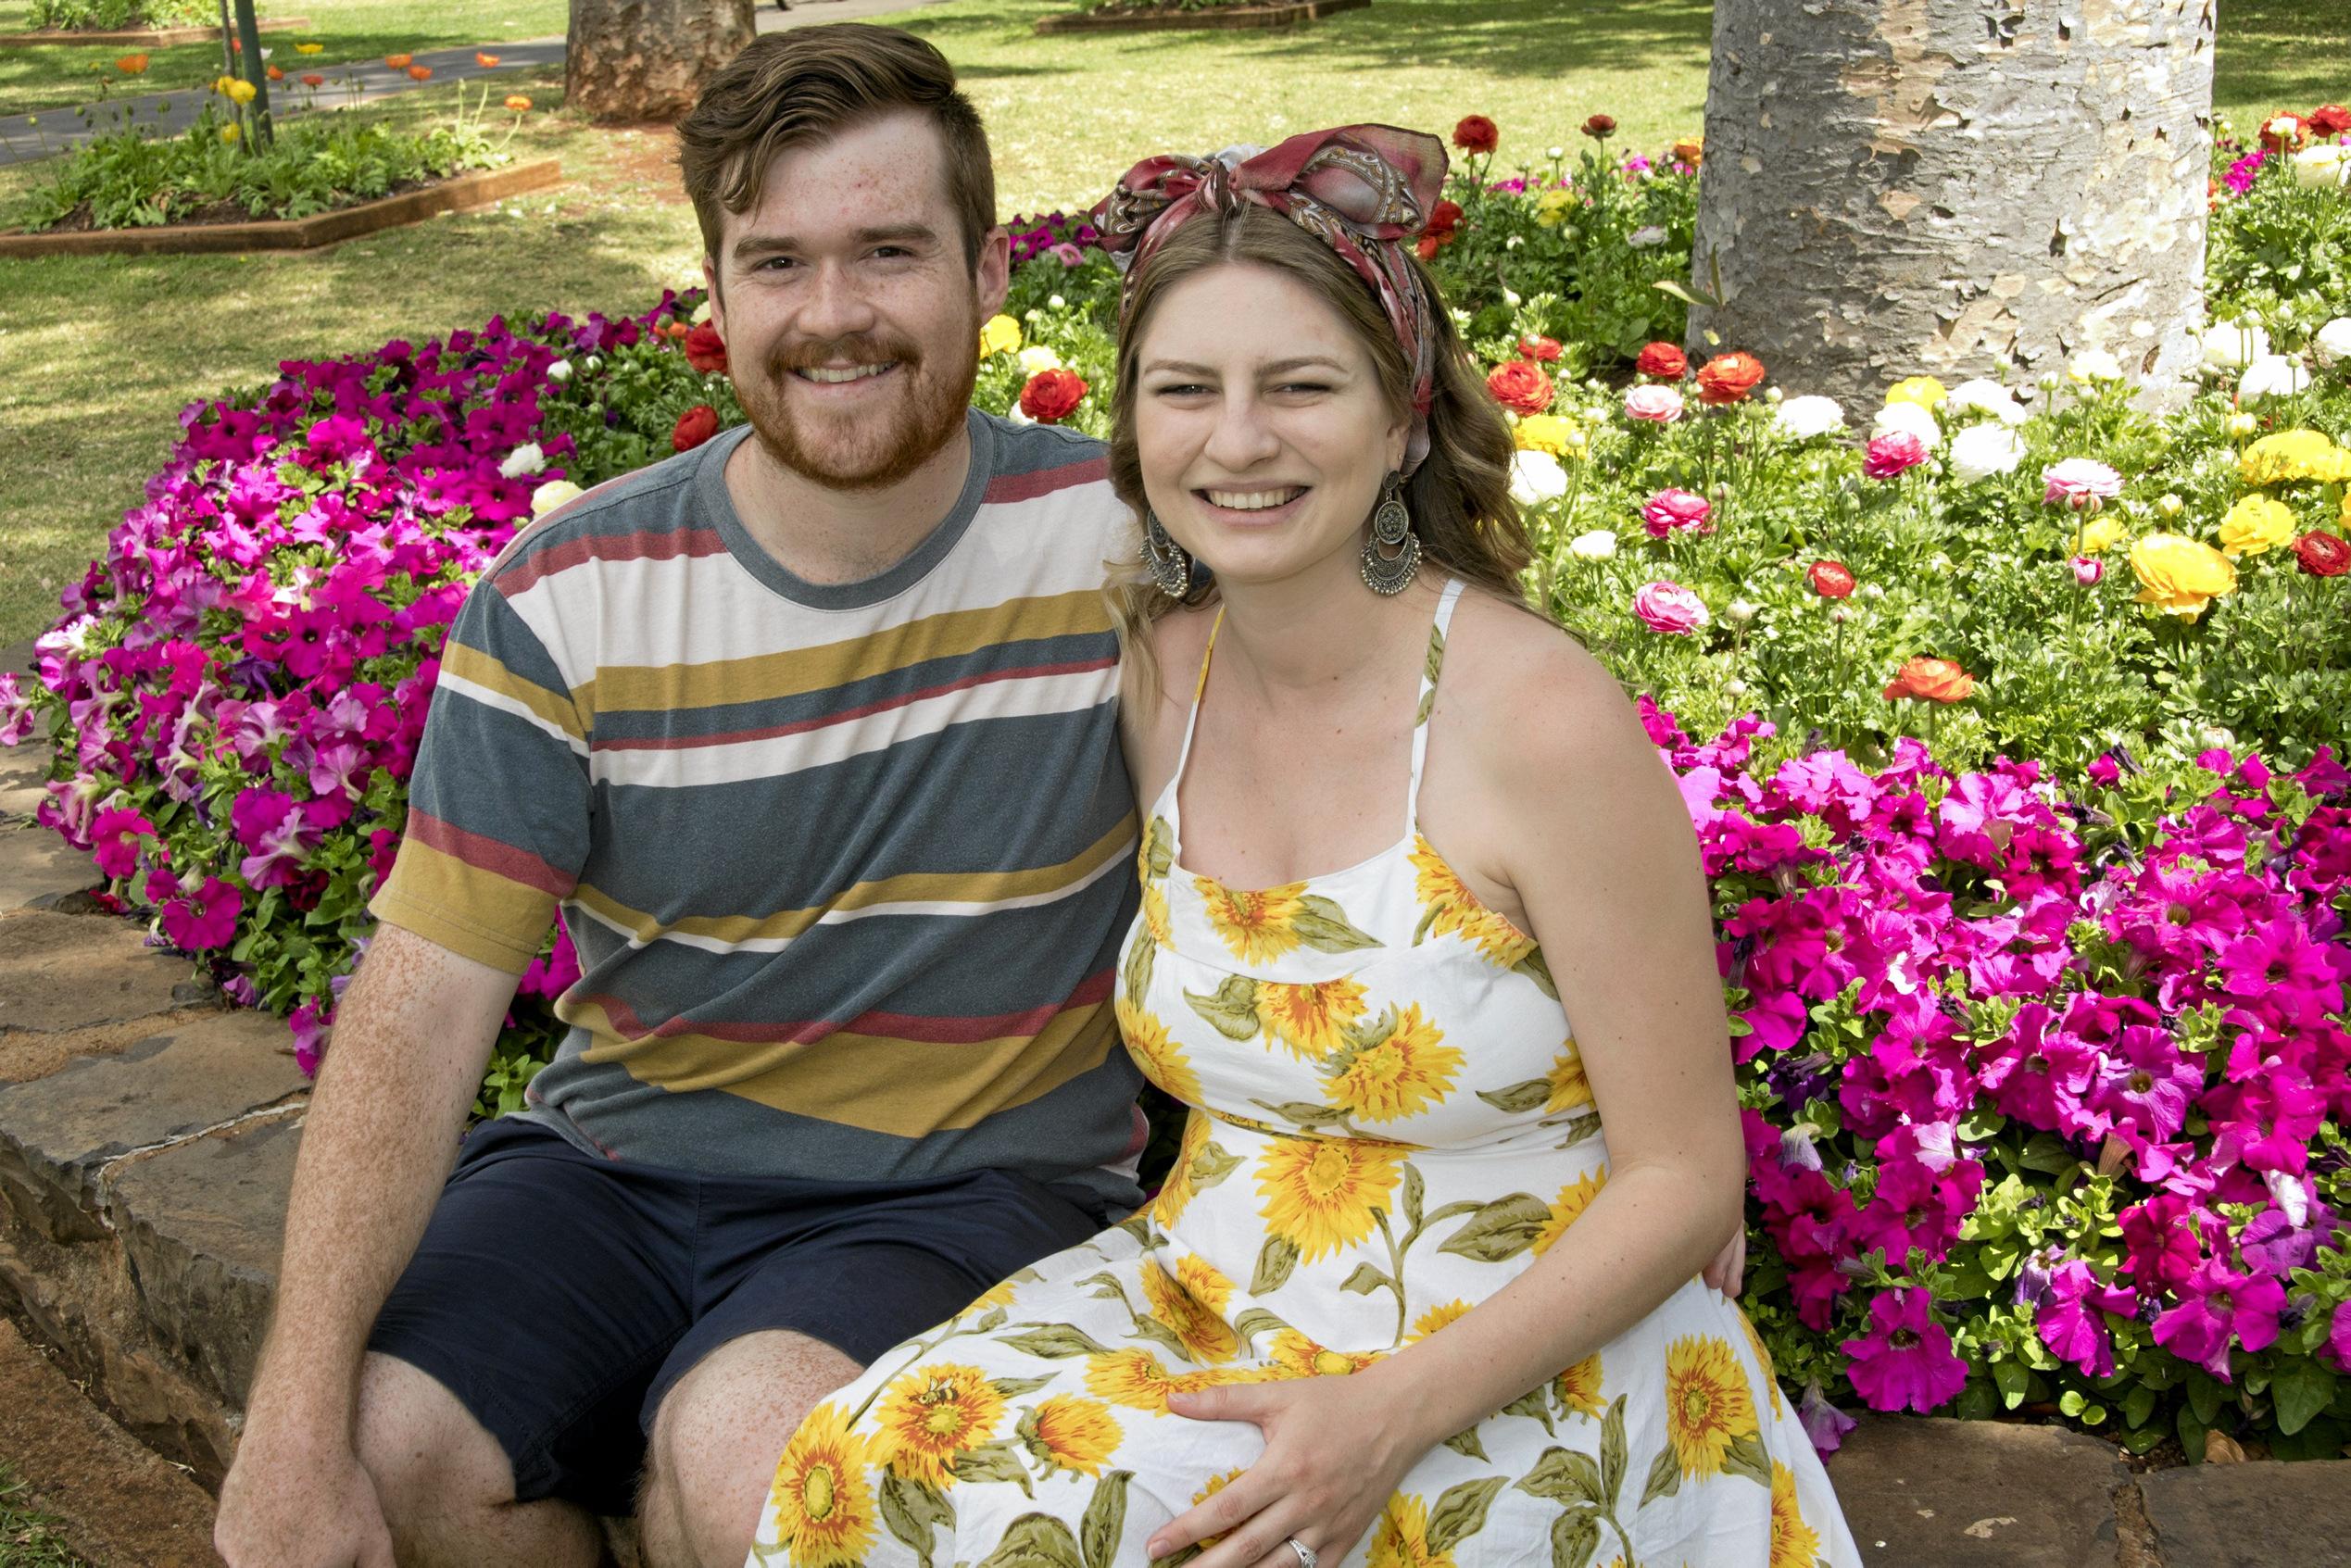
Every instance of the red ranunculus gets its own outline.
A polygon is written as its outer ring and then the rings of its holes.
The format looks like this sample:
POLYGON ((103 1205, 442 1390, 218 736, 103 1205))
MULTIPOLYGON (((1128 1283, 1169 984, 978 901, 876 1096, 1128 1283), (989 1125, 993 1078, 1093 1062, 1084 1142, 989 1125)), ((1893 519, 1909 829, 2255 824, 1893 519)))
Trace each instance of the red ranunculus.
POLYGON ((2322 136, 2332 137, 2351 130, 2351 109, 2340 105, 2329 104, 2315 108, 2307 118, 2307 122, 2315 132, 2322 136))
POLYGON ((1972 677, 1955 662, 1942 659, 1921 657, 1906 660, 1882 694, 1887 701, 1907 698, 1948 704, 1963 700, 1974 694, 1975 684, 1972 677))
POLYGON ((1854 574, 1842 562, 1826 558, 1814 562, 1808 572, 1809 581, 1816 592, 1825 598, 1842 599, 1851 595, 1855 585, 1854 574))
POLYGON ((1435 237, 1441 243, 1452 237, 1464 215, 1464 209, 1456 203, 1449 199, 1440 199, 1431 211, 1425 230, 1426 233, 1435 237))
POLYGON ((1555 361, 1562 356, 1562 345, 1553 339, 1537 334, 1529 334, 1522 337, 1518 345, 1519 352, 1525 358, 1546 363, 1555 361))
POLYGON ((1038 372, 1028 379, 1020 395, 1019 406, 1032 420, 1049 423, 1062 420, 1076 408, 1088 391, 1087 383, 1075 372, 1064 369, 1054 369, 1038 372))
POLYGON ((697 404, 683 413, 674 426, 672 438, 673 451, 683 453, 699 446, 717 433, 720 422, 716 409, 708 404, 697 404))
POLYGON ((1583 133, 1598 140, 1604 140, 1616 132, 1616 123, 1613 117, 1603 113, 1595 113, 1588 118, 1581 128, 1583 133))
POLYGON ((2330 578, 2343 575, 2351 569, 2351 543, 2326 531, 2312 531, 2294 541, 2294 549, 2302 571, 2314 576, 2330 578))
POLYGON ((1524 415, 1541 413, 1553 401, 1554 388, 1549 377, 1535 363, 1521 359, 1508 362, 1496 368, 1487 378, 1488 389, 1504 407, 1524 415))
POLYGON ((1636 369, 1640 373, 1667 380, 1678 381, 1686 374, 1688 368, 1687 357, 1681 348, 1668 342, 1658 341, 1650 343, 1642 348, 1636 361, 1636 369))
POLYGON ((1697 380, 1702 402, 1719 405, 1741 401, 1766 378, 1766 369, 1757 358, 1741 352, 1734 352, 1711 358, 1699 370, 1697 380))
POLYGON ((707 321, 693 326, 684 341, 685 353, 689 365, 698 372, 725 374, 729 367, 726 346, 716 329, 707 321))
POLYGON ((1453 145, 1463 151, 1473 155, 1492 153, 1498 145, 1498 128, 1490 119, 1481 115, 1471 115, 1460 119, 1452 132, 1453 145))

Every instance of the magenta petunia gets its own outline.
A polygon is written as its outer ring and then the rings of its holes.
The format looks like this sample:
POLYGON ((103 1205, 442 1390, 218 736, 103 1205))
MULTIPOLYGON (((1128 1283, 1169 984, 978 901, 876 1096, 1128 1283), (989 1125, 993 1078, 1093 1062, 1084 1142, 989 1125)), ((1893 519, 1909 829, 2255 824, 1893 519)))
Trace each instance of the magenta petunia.
POLYGON ((1882 1291, 1869 1304, 1869 1333, 1842 1341, 1841 1347, 1852 1360, 1847 1371, 1854 1389, 1871 1409, 1885 1411, 1907 1409, 1928 1414, 1955 1398, 1967 1382, 1967 1366, 1954 1352, 1949 1333, 1932 1318, 1926 1290, 1915 1287, 1882 1291))
POLYGON ((193 952, 228 947, 235 936, 237 921, 243 911, 243 897, 232 884, 218 877, 208 877, 201 887, 186 897, 172 897, 159 906, 158 915, 165 936, 175 947, 193 952))
POLYGON ((110 809, 98 811, 91 827, 92 851, 98 870, 112 880, 129 876, 138 866, 141 840, 154 838, 156 826, 142 813, 129 809, 110 809))
POLYGON ((2232 1381, 2229 1355, 2232 1344, 2256 1353, 2276 1341, 2286 1299, 2282 1286, 2266 1276, 2232 1270, 2218 1259, 2206 1259, 2179 1288, 2180 1302, 2156 1317, 2150 1331, 2154 1340, 2182 1359, 2198 1364, 2223 1381, 2232 1381))

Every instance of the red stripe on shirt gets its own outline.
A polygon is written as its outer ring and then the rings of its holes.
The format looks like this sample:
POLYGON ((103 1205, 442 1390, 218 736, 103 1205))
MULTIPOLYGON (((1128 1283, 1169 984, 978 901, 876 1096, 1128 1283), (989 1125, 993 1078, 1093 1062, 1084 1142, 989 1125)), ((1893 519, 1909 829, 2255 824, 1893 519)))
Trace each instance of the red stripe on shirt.
POLYGON ((497 840, 469 832, 411 806, 408 812, 405 834, 472 867, 561 898, 570 897, 577 880, 542 859, 497 840))
POLYGON ((663 531, 641 531, 619 534, 587 534, 534 552, 493 579, 498 593, 509 598, 527 590, 544 579, 591 560, 607 561, 657 560, 716 556, 728 553, 724 540, 712 529, 685 529, 663 531))
POLYGON ((1100 456, 1062 467, 1020 474, 999 476, 990 481, 984 493, 983 504, 993 505, 1029 501, 1064 489, 1105 480, 1108 476, 1107 456, 1100 456))

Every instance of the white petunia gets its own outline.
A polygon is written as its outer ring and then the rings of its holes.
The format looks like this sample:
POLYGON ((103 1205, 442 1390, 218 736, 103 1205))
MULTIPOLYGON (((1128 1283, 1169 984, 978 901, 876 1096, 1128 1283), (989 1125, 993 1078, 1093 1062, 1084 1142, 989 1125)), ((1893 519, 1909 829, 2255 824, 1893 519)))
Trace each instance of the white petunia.
POLYGON ((1952 476, 1965 483, 2015 471, 2025 455, 2025 443, 2016 432, 1998 422, 1975 424, 1954 435, 1948 456, 1952 476))
POLYGON ((1946 410, 1974 411, 1992 415, 2006 425, 2021 424, 2028 417, 2027 410, 2008 389, 1989 379, 1974 378, 1960 383, 1949 393, 1944 405, 1946 410))
POLYGON ((1510 491, 1513 497, 1521 507, 1533 507, 1557 499, 1565 494, 1568 477, 1560 460, 1549 452, 1533 449, 1520 449, 1513 458, 1510 491))
POLYGON ((2242 401, 2269 396, 2295 395, 2307 389, 2310 381, 2309 374, 2298 360, 2289 356, 2267 355, 2256 359, 2245 368, 2238 384, 2238 398, 2242 401))
POLYGON ((511 479, 541 471, 547 466, 544 453, 538 443, 527 443, 517 447, 500 463, 498 471, 502 478, 511 479))
POLYGON ((2257 323, 2230 321, 2209 325, 2199 337, 2203 358, 2207 366, 2217 369, 2240 370, 2270 352, 2267 331, 2257 323))
POLYGON ((2321 366, 2331 368, 2339 364, 2351 363, 2351 317, 2338 317, 2326 322, 2314 336, 2312 345, 2314 355, 2321 366))
POLYGON ((1780 432, 1800 441, 1843 430, 1844 423, 1843 410, 1833 398, 1818 395, 1807 395, 1786 399, 1778 405, 1773 420, 1780 432))
POLYGON ((1871 433, 1873 438, 1897 433, 1911 433, 1925 445, 1931 448, 1941 441, 1941 430, 1932 413, 1917 404, 1905 401, 1889 404, 1879 412, 1872 423, 1871 433))
POLYGON ((1579 558, 1590 560, 1603 560, 1611 558, 1616 553, 1617 536, 1611 531, 1604 528, 1588 532, 1576 537, 1569 545, 1570 553, 1579 558))

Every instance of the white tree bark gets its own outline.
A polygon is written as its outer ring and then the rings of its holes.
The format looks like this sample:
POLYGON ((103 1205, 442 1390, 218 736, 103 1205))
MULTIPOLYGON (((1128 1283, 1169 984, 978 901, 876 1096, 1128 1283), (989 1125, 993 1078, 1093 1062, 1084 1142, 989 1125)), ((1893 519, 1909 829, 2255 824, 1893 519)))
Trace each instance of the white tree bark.
POLYGON ((675 120, 687 111, 704 82, 753 39, 753 0, 571 0, 567 31, 566 103, 599 121, 675 120))
POLYGON ((1789 390, 1862 397, 1907 374, 1988 375, 2031 381, 2087 346, 2114 352, 2158 404, 2174 400, 2196 355, 2192 334, 2201 321, 2215 0, 1716 0, 1692 282, 1702 295, 1720 282, 1721 306, 1692 309, 1691 343, 1754 352, 1789 390))

